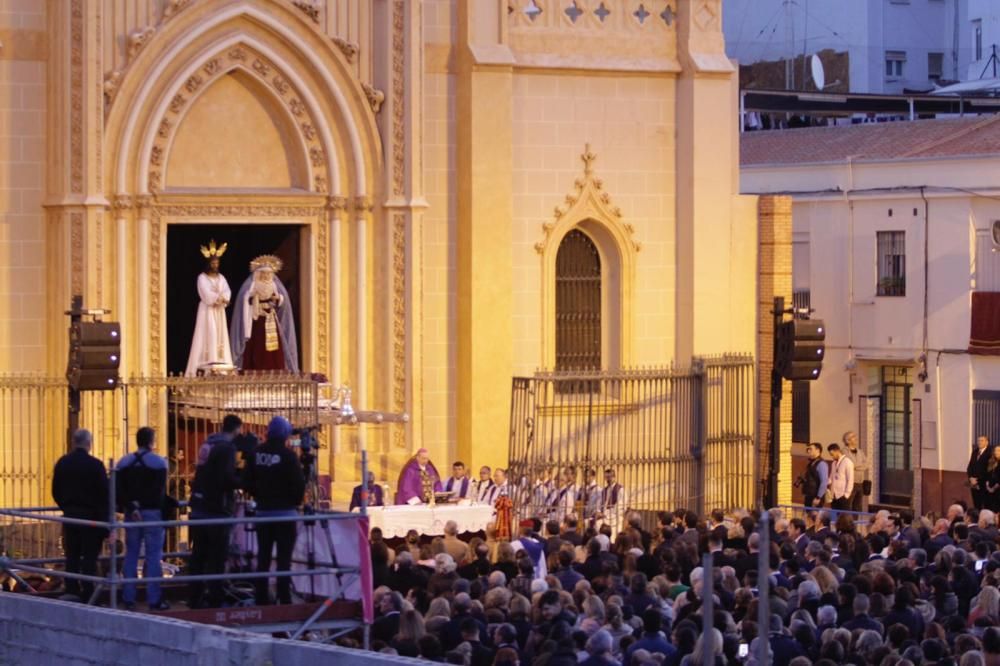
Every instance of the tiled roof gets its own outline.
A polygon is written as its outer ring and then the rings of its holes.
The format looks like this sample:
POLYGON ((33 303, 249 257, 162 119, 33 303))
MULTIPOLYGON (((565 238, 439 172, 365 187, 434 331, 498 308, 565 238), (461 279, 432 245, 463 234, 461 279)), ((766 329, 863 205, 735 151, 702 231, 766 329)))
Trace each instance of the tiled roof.
POLYGON ((850 157, 859 160, 886 160, 923 157, 953 157, 969 155, 1000 154, 1000 116, 991 115, 951 119, 904 121, 841 126, 746 132, 741 135, 741 166, 795 164, 845 161, 850 157))

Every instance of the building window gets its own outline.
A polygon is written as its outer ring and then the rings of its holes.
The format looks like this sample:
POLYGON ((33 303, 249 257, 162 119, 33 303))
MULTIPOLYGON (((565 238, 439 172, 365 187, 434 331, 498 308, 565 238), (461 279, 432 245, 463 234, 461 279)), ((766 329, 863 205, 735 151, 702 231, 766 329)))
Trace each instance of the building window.
POLYGON ((878 280, 877 285, 877 296, 905 296, 905 231, 883 231, 877 233, 878 280))
POLYGON ((906 59, 906 51, 887 51, 885 57, 885 69, 886 77, 892 79, 903 77, 903 70, 906 59))
POLYGON ((928 53, 928 79, 935 82, 939 81, 943 76, 943 68, 944 54, 931 52, 932 53, 928 53))
POLYGON ((602 368, 602 332, 601 328, 602 294, 602 280, 600 255, 594 242, 588 235, 577 228, 566 234, 560 244, 556 259, 556 370, 596 370, 602 368))
POLYGON ((974 52, 975 56, 974 61, 979 61, 983 59, 982 38, 982 19, 977 19, 972 21, 973 29, 973 34, 974 52))

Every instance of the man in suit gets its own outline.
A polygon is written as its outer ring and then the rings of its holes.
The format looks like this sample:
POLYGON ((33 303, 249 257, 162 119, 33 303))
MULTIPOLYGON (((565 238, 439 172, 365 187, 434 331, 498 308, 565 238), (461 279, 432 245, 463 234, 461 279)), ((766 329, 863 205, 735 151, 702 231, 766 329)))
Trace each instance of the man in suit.
POLYGON ((376 640, 381 640, 387 643, 391 641, 399 631, 400 614, 402 609, 403 597, 399 592, 392 591, 384 594, 379 601, 380 616, 376 619, 372 627, 371 637, 376 640))
MULTIPOLYGON (((368 499, 367 506, 384 506, 384 499, 383 488, 375 483, 375 476, 374 472, 368 471, 368 499)), ((357 507, 361 507, 364 484, 360 484, 353 489, 349 510, 352 511, 357 507)))
POLYGON ((806 533, 806 526, 804 520, 800 518, 794 518, 789 521, 788 536, 788 540, 795 548, 796 552, 800 559, 804 557, 806 548, 811 540, 806 533))
POLYGON ((988 462, 992 451, 987 436, 980 435, 977 439, 977 446, 972 452, 967 470, 973 503, 976 509, 983 509, 987 495, 986 490, 986 482, 988 475, 988 462))

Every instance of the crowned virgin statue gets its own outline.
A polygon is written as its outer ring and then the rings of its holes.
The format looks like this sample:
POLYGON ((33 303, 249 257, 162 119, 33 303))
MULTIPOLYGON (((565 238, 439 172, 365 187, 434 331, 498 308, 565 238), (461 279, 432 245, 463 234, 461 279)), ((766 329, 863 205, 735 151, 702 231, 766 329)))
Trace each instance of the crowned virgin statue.
POLYGON ((291 303, 288 292, 276 274, 281 270, 283 264, 280 258, 273 255, 263 255, 250 262, 251 274, 242 285, 236 298, 230 332, 233 358, 235 365, 245 371, 260 370, 281 370, 295 373, 299 372, 296 336, 291 303))
POLYGON ((217 246, 213 238, 207 246, 200 246, 201 253, 206 260, 205 270, 197 277, 197 288, 200 300, 198 308, 194 333, 185 374, 187 376, 195 376, 199 370, 204 371, 214 368, 232 368, 233 364, 226 318, 226 308, 231 298, 231 291, 226 278, 219 272, 220 258, 227 250, 227 242, 217 246))

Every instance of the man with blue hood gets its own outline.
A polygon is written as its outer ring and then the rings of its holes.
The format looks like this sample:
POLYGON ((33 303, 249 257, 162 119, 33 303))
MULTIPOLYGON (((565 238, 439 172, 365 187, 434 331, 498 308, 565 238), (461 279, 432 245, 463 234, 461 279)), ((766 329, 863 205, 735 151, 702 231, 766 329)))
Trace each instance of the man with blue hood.
MULTIPOLYGON (((276 416, 269 422, 266 441, 255 449, 247 464, 245 489, 254 497, 257 504, 257 517, 297 516, 304 497, 305 487, 305 478, 299 459, 287 444, 293 430, 291 424, 284 417, 276 416)), ((258 542, 257 572, 270 572, 272 549, 276 547, 276 557, 277 571, 289 571, 297 533, 297 522, 274 522, 256 524, 256 530, 258 542)), ((291 579, 285 576, 277 578, 277 599, 279 604, 291 604, 291 579)), ((257 606, 270 604, 268 578, 255 579, 257 606)))

